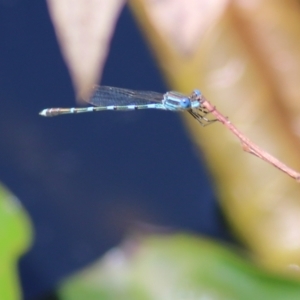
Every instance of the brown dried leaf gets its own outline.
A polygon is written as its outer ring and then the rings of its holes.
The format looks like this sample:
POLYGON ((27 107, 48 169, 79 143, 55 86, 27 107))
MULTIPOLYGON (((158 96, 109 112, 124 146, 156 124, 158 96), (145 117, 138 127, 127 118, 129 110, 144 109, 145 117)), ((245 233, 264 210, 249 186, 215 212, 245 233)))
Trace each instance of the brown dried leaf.
MULTIPOLYGON (((199 11, 198 17, 203 19, 197 32, 202 32, 195 41, 197 48, 188 53, 178 50, 178 45, 172 42, 163 35, 164 27, 159 19, 149 17, 149 0, 134 0, 130 3, 156 54, 167 80, 174 89, 187 92, 200 87, 207 99, 211 102, 243 132, 257 144, 296 170, 300 170, 299 118, 300 72, 300 5, 297 1, 263 0, 250 1, 244 0, 219 1, 219 5, 225 9, 213 19, 209 13, 199 11)), ((195 142, 201 147, 216 183, 222 205, 235 233, 251 248, 261 262, 270 268, 284 272, 300 270, 300 185, 268 164, 242 151, 238 140, 218 123, 203 129, 187 115, 187 121, 195 142)), ((178 27, 196 16, 192 13, 190 17, 185 13, 183 19, 173 25, 178 35, 185 35, 178 27)), ((184 37, 178 36, 177 40, 184 41, 184 37)), ((202 2, 211 5, 211 1, 207 0, 202 2)))
POLYGON ((48 0, 48 5, 63 55, 69 68, 73 83, 79 98, 88 98, 91 88, 91 86, 99 81, 109 47, 110 41, 117 18, 125 0, 92 0, 88 1, 84 0, 48 0))
POLYGON ((229 0, 214 0, 210 1, 202 0, 167 0, 163 1, 145 0, 144 3, 146 12, 153 25, 161 36, 167 42, 175 49, 183 54, 186 53, 192 52, 198 44, 199 40, 208 28, 223 12, 229 0), (203 14, 206 17, 202 17, 203 14))
POLYGON ((277 103, 285 111, 288 118, 286 121, 294 133, 299 137, 300 133, 300 86, 299 82, 300 74, 300 62, 299 58, 300 48, 300 43, 298 38, 300 35, 299 16, 300 12, 299 2, 291 1, 285 2, 281 1, 269 2, 271 1, 255 2, 240 1, 236 1, 235 9, 237 17, 243 30, 247 35, 247 43, 252 47, 261 66, 265 66, 264 71, 266 76, 269 80, 273 90, 278 94, 278 100, 282 103, 277 103), (251 19, 254 14, 256 19, 251 19))

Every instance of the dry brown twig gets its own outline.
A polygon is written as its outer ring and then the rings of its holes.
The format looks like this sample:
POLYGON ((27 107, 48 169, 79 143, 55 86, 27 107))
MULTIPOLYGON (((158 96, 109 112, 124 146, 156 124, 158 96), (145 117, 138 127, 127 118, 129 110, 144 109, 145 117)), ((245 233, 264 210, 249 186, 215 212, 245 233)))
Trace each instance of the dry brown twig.
POLYGON ((296 171, 289 167, 279 160, 267 152, 263 150, 251 141, 230 122, 227 117, 223 116, 204 96, 201 96, 201 106, 216 118, 220 122, 227 128, 241 141, 242 147, 244 151, 256 156, 265 161, 271 164, 294 179, 298 182, 300 182, 300 173, 296 171))

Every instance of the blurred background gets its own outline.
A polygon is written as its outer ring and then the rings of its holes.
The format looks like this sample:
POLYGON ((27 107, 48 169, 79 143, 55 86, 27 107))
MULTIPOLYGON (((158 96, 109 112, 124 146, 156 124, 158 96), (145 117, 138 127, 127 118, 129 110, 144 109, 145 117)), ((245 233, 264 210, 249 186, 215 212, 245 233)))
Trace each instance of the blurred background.
MULTIPOLYGON (((4 1, 0 8, 1 35, 0 82, 1 89, 0 132, 0 179, 20 200, 29 214, 34 227, 34 241, 32 247, 21 260, 19 269, 24 293, 27 300, 52 290, 60 279, 88 264, 119 243, 128 231, 142 223, 165 227, 169 230, 187 230, 223 238, 228 238, 204 163, 189 138, 178 114, 155 111, 140 111, 131 113, 109 112, 46 119, 39 116, 38 112, 45 107, 71 107, 75 105, 75 96, 68 71, 60 52, 45 1, 20 1, 11 5, 4 1)), ((153 57, 133 19, 129 8, 125 7, 122 11, 113 36, 101 84, 136 89, 151 90, 164 93, 168 88, 159 72, 153 57)))
MULTIPOLYGON (((215 124, 204 129, 190 117, 184 123, 181 114, 160 111, 112 112, 92 113, 44 119, 37 112, 48 107, 73 107, 78 93, 61 50, 46 2, 34 0, 0 0, 0 144, 0 180, 20 201, 32 225, 28 232, 28 247, 18 264, 18 274, 24 299, 60 299, 56 290, 61 281, 94 262, 110 249, 117 246, 132 232, 142 234, 188 232, 200 237, 208 237, 222 244, 246 247, 257 262, 264 261, 264 256, 277 257, 269 253, 267 235, 276 244, 285 245, 276 252, 283 256, 279 270, 292 265, 297 278, 299 253, 298 192, 297 184, 264 163, 242 152, 237 141, 214 128, 215 124), (232 150, 235 146, 243 156, 243 162, 232 150), (289 202, 289 207, 280 203, 281 199, 289 202), (276 234, 291 242, 282 242, 276 234)), ((255 126, 256 140, 290 164, 297 167, 297 123, 286 124, 291 110, 295 115, 299 104, 289 104, 288 108, 284 107, 284 89, 294 98, 299 95, 294 87, 274 88, 279 80, 280 66, 277 76, 269 76, 271 68, 254 40, 247 17, 255 14, 255 9, 245 16, 229 1, 223 1, 222 9, 212 8, 217 14, 209 26, 204 26, 195 43, 180 41, 180 26, 174 44, 167 40, 164 46, 162 31, 150 28, 143 16, 150 2, 132 1, 131 6, 121 6, 112 34, 100 84, 127 88, 163 92, 173 89, 188 93, 194 88, 203 88, 209 99, 246 130, 255 126), (241 22, 240 32, 230 30, 235 25, 241 22), (264 124, 267 111, 274 119, 264 124), (200 46, 201 50, 195 56, 193 48, 200 46), (286 145, 282 151, 273 143, 286 145), (225 40, 223 47, 216 47, 225 40)), ((294 9, 294 18, 290 18, 295 37, 300 28, 300 22, 295 21, 300 9, 298 1, 286 3, 281 17, 278 1, 273 6, 267 1, 258 1, 256 9, 262 4, 275 20, 283 20, 294 9)), ((274 43, 277 30, 274 25, 267 34, 274 43)), ((247 8, 247 1, 231 1, 237 6, 247 8)), ((283 57, 281 63, 290 72, 287 58, 283 57)), ((292 74, 296 86, 299 79, 298 70, 292 74)), ((290 289, 299 292, 298 282, 292 283, 290 289)), ((283 29, 284 43, 292 37, 285 34, 283 29)), ((229 299, 242 299, 238 295, 229 299)), ((300 59, 292 56, 298 64, 300 59)), ((115 299, 107 297, 94 299, 115 299)), ((279 282, 275 281, 270 290, 279 282)))

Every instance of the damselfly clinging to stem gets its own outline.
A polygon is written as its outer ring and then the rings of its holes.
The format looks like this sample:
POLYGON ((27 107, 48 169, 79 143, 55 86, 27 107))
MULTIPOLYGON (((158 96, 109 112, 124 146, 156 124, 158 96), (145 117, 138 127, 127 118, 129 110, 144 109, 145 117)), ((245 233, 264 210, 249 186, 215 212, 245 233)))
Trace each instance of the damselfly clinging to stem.
POLYGON ((125 111, 141 109, 155 109, 175 111, 188 111, 203 127, 215 121, 207 119, 206 115, 210 112, 202 106, 202 95, 199 90, 195 90, 189 97, 175 91, 170 91, 164 94, 148 91, 138 91, 114 87, 104 86, 95 86, 91 97, 86 102, 93 105, 92 107, 66 108, 51 108, 45 109, 40 112, 40 115, 48 117, 56 116, 66 114, 92 112, 107 110, 121 110, 125 111))
POLYGON ((175 91, 171 91, 164 94, 148 91, 137 91, 113 87, 103 86, 95 86, 91 97, 86 102, 94 105, 93 107, 71 108, 52 108, 41 110, 40 115, 48 117, 66 114, 89 112, 108 110, 122 110, 126 111, 140 109, 157 109, 175 111, 187 111, 203 126, 208 125, 217 120, 229 129, 240 141, 244 150, 264 160, 273 165, 293 178, 300 182, 300 173, 290 168, 274 157, 260 148, 252 142, 244 135, 203 96, 199 90, 195 90, 189 97, 175 91), (206 117, 210 112, 216 119, 211 120, 206 117))

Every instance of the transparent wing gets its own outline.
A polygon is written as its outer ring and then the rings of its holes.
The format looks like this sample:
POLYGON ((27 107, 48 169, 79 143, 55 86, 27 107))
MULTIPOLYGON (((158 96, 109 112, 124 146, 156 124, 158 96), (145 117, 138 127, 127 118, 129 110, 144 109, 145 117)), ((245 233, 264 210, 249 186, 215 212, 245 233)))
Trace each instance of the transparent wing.
POLYGON ((109 106, 113 105, 115 106, 138 105, 142 105, 154 103, 161 103, 163 99, 164 95, 160 93, 149 91, 138 91, 120 88, 115 87, 103 86, 95 86, 91 97, 85 101, 95 106, 109 106))

